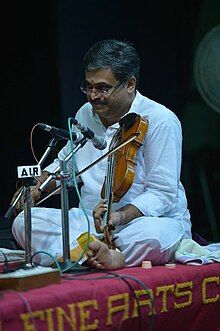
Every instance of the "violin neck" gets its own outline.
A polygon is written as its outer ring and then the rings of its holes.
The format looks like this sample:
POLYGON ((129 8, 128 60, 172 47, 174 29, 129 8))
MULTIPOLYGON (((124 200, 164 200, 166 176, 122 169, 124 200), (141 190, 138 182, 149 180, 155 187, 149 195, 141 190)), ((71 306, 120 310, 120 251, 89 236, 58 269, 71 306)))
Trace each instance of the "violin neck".
POLYGON ((103 220, 103 226, 108 225, 108 222, 110 214, 112 202, 112 185, 114 169, 114 158, 115 157, 111 156, 108 158, 107 169, 107 173, 105 187, 105 197, 107 200, 107 209, 104 215, 103 220))
MULTIPOLYGON (((113 154, 108 157, 107 166, 107 173, 105 181, 105 199, 107 199, 107 209, 103 217, 102 216, 103 222, 103 226, 108 226, 109 217, 110 215, 113 198, 112 189, 113 191, 113 182, 115 166, 115 154, 113 154)), ((122 130, 123 129, 119 128, 114 135, 110 145, 110 148, 114 148, 118 143, 120 139, 122 131, 122 130)))

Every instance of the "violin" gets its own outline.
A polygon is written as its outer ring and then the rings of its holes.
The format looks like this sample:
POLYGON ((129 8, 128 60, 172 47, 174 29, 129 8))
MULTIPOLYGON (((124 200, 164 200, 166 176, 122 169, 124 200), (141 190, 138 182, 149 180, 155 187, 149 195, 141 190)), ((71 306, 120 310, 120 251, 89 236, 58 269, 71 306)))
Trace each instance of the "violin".
POLYGON ((131 136, 135 134, 135 138, 127 144, 123 144, 123 147, 117 149, 115 153, 109 155, 107 163, 107 174, 104 181, 101 192, 101 196, 103 199, 107 199, 107 210, 103 216, 104 242, 112 249, 116 248, 114 240, 117 238, 113 238, 112 233, 113 227, 108 224, 112 203, 117 202, 123 197, 132 185, 135 175, 136 160, 135 159, 138 151, 143 142, 148 129, 148 121, 144 119, 139 115, 135 113, 131 113, 123 117, 119 122, 120 126, 113 137, 110 146, 110 150, 122 142, 127 140, 131 136))

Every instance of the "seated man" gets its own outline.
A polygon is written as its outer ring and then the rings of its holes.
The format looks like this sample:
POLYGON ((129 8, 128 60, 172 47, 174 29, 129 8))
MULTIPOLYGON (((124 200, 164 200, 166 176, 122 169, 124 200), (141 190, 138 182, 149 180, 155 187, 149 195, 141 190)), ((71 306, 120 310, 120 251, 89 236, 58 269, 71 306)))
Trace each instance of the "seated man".
MULTIPOLYGON (((126 266, 139 266, 143 260, 149 260, 155 265, 161 265, 171 260, 180 241, 184 238, 191 238, 191 223, 184 189, 180 181, 182 141, 181 125, 176 115, 164 106, 144 96, 137 90, 139 77, 140 63, 138 55, 134 47, 130 43, 111 39, 98 42, 91 47, 84 57, 85 80, 81 86, 81 90, 86 94, 88 101, 80 108, 75 117, 83 126, 88 127, 98 136, 102 137, 108 142, 105 150, 96 149, 90 140, 75 154, 75 161, 78 171, 82 170, 107 152, 113 136, 119 127, 119 121, 131 113, 139 115, 149 124, 142 146, 138 149, 135 159, 136 163, 134 181, 119 202, 113 202, 108 224, 114 226, 112 233, 117 250, 110 248, 104 242, 97 240, 90 242, 87 263, 91 267, 103 269, 116 269, 126 266)), ((80 179, 83 185, 81 189, 81 201, 78 208, 72 208, 69 212, 70 250, 77 246, 77 238, 88 230, 88 221, 90 225, 90 232, 98 238, 103 231, 102 219, 107 207, 107 201, 101 198, 101 191, 106 174, 107 162, 106 158, 80 175, 80 179)), ((50 208, 32 207, 32 239, 33 253, 37 251, 44 251, 58 258, 62 257, 62 236, 61 213, 59 209, 50 208)), ((25 248, 24 223, 24 212, 20 212, 13 223, 13 234, 21 246, 25 248)), ((33 202, 39 200, 41 192, 37 189, 47 177, 49 173, 53 173, 59 163, 58 158, 42 172, 39 183, 31 191, 33 202)), ((38 262, 44 265, 51 265, 51 258, 45 254, 36 255, 38 262)), ((71 143, 69 142, 58 154, 59 159, 64 159, 71 149, 71 143)), ((55 188, 56 182, 52 180, 47 187, 48 191, 55 188)), ((73 172, 73 161, 68 160, 68 171, 73 172)))

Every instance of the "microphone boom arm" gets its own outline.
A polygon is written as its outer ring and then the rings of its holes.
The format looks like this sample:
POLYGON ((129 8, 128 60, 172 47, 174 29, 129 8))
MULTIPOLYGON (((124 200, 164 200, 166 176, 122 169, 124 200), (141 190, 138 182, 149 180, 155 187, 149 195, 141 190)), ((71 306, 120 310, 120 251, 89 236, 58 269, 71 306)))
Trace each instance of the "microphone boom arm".
MULTIPOLYGON (((129 138, 128 138, 106 153, 89 165, 77 173, 76 174, 76 178, 94 166, 105 158, 111 155, 124 146, 129 143, 137 137, 140 133, 135 133, 131 134, 129 138)), ((37 206, 50 197, 55 194, 59 193, 60 189, 60 186, 59 186, 56 188, 48 194, 43 198, 37 202, 36 202, 35 206, 37 206)), ((47 179, 41 186, 46 187, 42 185, 44 184, 47 180, 47 185, 49 182, 53 177, 53 176, 54 175, 50 174, 47 179), (49 178, 51 179, 48 180, 48 178, 49 178)), ((71 157, 72 155, 72 152, 70 152, 67 156, 65 160, 68 158, 67 162, 71 157)), ((53 174, 58 171, 60 170, 60 166, 58 166, 53 173, 53 174)))

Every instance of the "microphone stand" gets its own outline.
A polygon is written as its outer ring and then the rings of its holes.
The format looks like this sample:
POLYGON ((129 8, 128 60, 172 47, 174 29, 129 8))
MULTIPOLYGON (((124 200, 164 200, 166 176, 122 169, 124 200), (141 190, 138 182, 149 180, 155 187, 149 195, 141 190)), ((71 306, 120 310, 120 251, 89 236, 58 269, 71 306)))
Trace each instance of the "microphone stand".
MULTIPOLYGON (((59 262, 61 266, 61 270, 66 271, 75 268, 76 270, 80 268, 82 270, 89 269, 86 267, 81 267, 78 263, 70 261, 69 236, 69 224, 68 215, 69 207, 67 185, 67 181, 69 177, 67 170, 66 160, 60 160, 60 166, 61 170, 60 174, 61 186, 61 200, 62 222, 63 249, 63 256, 64 262, 59 262)), ((23 195, 24 197, 24 215, 25 237, 25 263, 20 265, 24 269, 30 269, 34 267, 34 263, 31 263, 32 251, 32 235, 31 212, 31 208, 32 200, 30 186, 34 184, 32 182, 35 177, 31 176, 33 177, 26 178, 24 184, 16 198, 12 204, 9 208, 5 215, 7 218, 11 217, 14 211, 17 204, 20 200, 23 195)), ((38 165, 41 165, 47 157, 51 150, 56 144, 59 139, 53 137, 50 141, 46 150, 39 162, 38 165)), ((78 144, 70 154, 71 154, 68 159, 80 148, 87 142, 85 137, 79 141, 78 144)))
MULTIPOLYGON (((82 148, 87 141, 84 137, 78 144, 67 156, 64 160, 59 159, 59 166, 54 170, 54 174, 60 171, 59 175, 61 194, 61 208, 62 230, 63 254, 63 262, 59 261, 58 263, 62 272, 71 272, 76 271, 81 272, 90 269, 87 267, 81 266, 78 262, 70 260, 70 255, 69 232, 69 211, 68 182, 69 177, 70 179, 70 175, 67 169, 67 163, 72 156, 81 148, 82 148)), ((54 176, 52 173, 47 179, 39 188, 41 191, 45 187, 54 176), (46 185, 42 185, 46 182, 46 185)))
POLYGON ((60 172, 61 192, 61 207, 62 223, 63 243, 63 257, 64 261, 68 261, 70 260, 69 239, 69 217, 68 213, 69 209, 69 203, 67 187, 70 176, 69 172, 67 170, 67 165, 65 160, 60 160, 60 167, 61 171, 60 172))
POLYGON ((24 212, 25 232, 25 263, 23 267, 24 268, 26 269, 33 268, 33 266, 31 263, 32 249, 31 240, 32 242, 31 215, 31 203, 32 201, 30 192, 31 178, 28 178, 23 188, 24 198, 24 212))
POLYGON ((56 145, 59 140, 61 140, 61 138, 54 136, 53 137, 50 141, 49 140, 48 146, 46 150, 42 156, 38 164, 40 165, 44 164, 43 163, 46 159, 51 151, 56 145))
MULTIPOLYGON (((7 214, 7 218, 8 217, 13 215, 9 213, 13 213, 16 205, 19 201, 21 198, 23 194, 24 197, 24 214, 25 236, 25 262, 22 266, 23 269, 29 269, 33 268, 33 263, 31 263, 32 251, 32 234, 31 213, 31 208, 32 200, 30 186, 33 185, 33 178, 27 178, 24 180, 24 184, 22 188, 14 202, 10 207, 7 214)), ((38 164, 41 165, 48 155, 53 147, 55 146, 58 140, 59 139, 52 138, 49 143, 47 148, 43 156, 39 162, 38 164)))
MULTIPOLYGON (((24 199, 24 217, 25 237, 25 263, 21 266, 25 269, 33 268, 33 264, 31 263, 32 249, 32 237, 31 214, 31 208, 32 200, 30 192, 30 186, 33 185, 33 178, 27 178, 24 180, 24 184, 17 196, 13 202, 10 206, 5 214, 5 219, 9 220, 12 216, 15 210, 15 208, 17 204, 20 200, 23 195, 24 199)), ((60 138, 53 137, 49 142, 48 146, 46 150, 40 160, 38 164, 41 165, 47 157, 50 152, 55 146, 58 141, 60 138)))
POLYGON ((62 272, 69 271, 67 272, 76 271, 84 271, 90 268, 82 266, 75 261, 71 261, 70 258, 69 232, 69 211, 68 182, 69 177, 70 179, 70 175, 67 169, 67 163, 72 156, 81 148, 82 148, 87 141, 87 139, 83 138, 71 152, 66 156, 64 160, 59 159, 59 166, 54 170, 53 174, 50 174, 46 180, 38 189, 42 191, 45 188, 52 178, 57 178, 56 173, 59 171, 58 179, 60 180, 61 198, 61 208, 62 230, 63 254, 63 261, 58 263, 62 272))
MULTIPOLYGON (((65 160, 59 160, 60 164, 59 169, 56 169, 56 173, 60 169, 59 177, 61 184, 61 205, 62 227, 63 253, 63 262, 58 262, 62 271, 62 272, 69 271, 81 271, 88 270, 88 267, 84 267, 74 261, 70 260, 69 232, 69 212, 68 185, 68 179, 70 178, 70 174, 67 170, 67 161, 77 152, 79 148, 83 147, 87 140, 83 138, 74 149, 70 152, 65 160)), ((16 203, 18 202, 24 192, 25 209, 24 207, 25 233, 25 262, 24 269, 33 268, 33 264, 30 263, 32 254, 31 246, 31 229, 32 231, 31 222, 31 202, 30 185, 28 186, 24 186, 19 194, 19 198, 16 199, 16 203)), ((46 158, 52 147, 46 149, 46 151, 39 162, 40 165, 46 158)), ((28 178, 29 182, 33 178, 28 178)))
POLYGON ((61 191, 61 210, 62 226, 62 230, 63 252, 63 261, 58 263, 62 272, 82 271, 90 269, 88 267, 84 267, 79 264, 78 262, 70 260, 70 255, 69 232, 69 207, 68 186, 69 188, 68 181, 69 177, 70 179, 70 174, 67 170, 67 161, 65 160, 59 160, 60 162, 60 168, 61 170, 59 175, 61 191))

